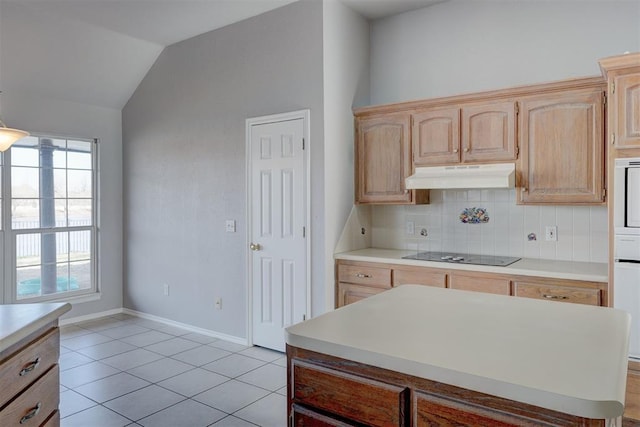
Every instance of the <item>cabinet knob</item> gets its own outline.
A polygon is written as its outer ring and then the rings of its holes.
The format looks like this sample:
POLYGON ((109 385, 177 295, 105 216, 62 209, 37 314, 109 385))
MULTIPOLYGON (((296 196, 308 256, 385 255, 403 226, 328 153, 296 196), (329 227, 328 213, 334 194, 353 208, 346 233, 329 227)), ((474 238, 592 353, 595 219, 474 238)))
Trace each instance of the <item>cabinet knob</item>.
POLYGON ((19 376, 22 376, 26 375, 34 370, 39 366, 41 359, 42 358, 38 357, 35 360, 29 363, 19 372, 19 376))
POLYGON ((458 149, 454 149, 453 151, 454 153, 458 153, 459 150, 458 149))
POLYGON ((527 188, 526 187, 522 187, 521 190, 522 193, 526 193, 527 192, 527 188))
POLYGON ((20 424, 24 424, 25 423, 34 417, 38 414, 40 410, 42 405, 39 401, 36 406, 30 409, 20 420, 20 424))
POLYGON ((469 148, 463 148, 465 149, 462 151, 467 152, 469 151, 469 148))
POLYGON ((371 276, 367 274, 360 273, 357 273, 354 275, 358 278, 371 278, 371 276))

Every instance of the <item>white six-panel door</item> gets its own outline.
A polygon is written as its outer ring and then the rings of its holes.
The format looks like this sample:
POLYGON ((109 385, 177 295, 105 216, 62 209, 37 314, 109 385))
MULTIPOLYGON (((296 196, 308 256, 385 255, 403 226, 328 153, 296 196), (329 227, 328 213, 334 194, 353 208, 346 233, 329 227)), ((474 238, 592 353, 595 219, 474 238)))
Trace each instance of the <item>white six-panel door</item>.
POLYGON ((305 126, 303 117, 285 120, 249 125, 250 157, 250 197, 248 209, 250 217, 249 246, 252 312, 252 338, 253 344, 281 351, 285 350, 284 327, 301 321, 306 317, 307 293, 306 194, 306 165, 303 147, 305 126))

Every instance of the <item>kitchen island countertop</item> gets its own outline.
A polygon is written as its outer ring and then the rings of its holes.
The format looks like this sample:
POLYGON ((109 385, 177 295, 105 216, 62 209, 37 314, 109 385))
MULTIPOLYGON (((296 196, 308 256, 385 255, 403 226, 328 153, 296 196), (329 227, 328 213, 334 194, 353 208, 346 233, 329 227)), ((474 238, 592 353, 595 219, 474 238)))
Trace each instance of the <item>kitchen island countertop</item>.
POLYGON ((609 419, 621 416, 624 410, 630 318, 628 314, 620 310, 576 304, 557 304, 553 302, 488 294, 415 285, 404 285, 287 328, 286 337, 288 345, 516 401, 587 418, 609 419))
POLYGON ((18 304, 0 305, 0 355, 7 349, 47 324, 56 320, 63 314, 69 311, 72 306, 68 303, 39 303, 37 304, 18 304))
POLYGON ((406 259, 401 257, 414 254, 418 251, 389 249, 369 248, 334 254, 335 259, 356 261, 398 264, 433 268, 506 274, 553 278, 558 279, 579 280, 608 283, 608 264, 602 263, 564 261, 524 258, 508 266, 490 266, 426 261, 406 259))

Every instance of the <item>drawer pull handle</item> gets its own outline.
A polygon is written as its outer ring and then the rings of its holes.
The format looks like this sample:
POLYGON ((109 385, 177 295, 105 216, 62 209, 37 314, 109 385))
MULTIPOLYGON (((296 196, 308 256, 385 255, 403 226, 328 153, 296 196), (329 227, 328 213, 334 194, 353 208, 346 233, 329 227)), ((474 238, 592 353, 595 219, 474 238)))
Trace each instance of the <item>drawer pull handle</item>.
POLYGON ((566 296, 557 295, 543 294, 543 297, 548 299, 559 300, 564 300, 569 298, 566 296))
POLYGON ((360 273, 356 273, 356 275, 355 276, 359 278, 371 278, 371 275, 360 273))
POLYGON ((36 359, 28 364, 19 372, 19 376, 23 376, 28 374, 34 370, 38 367, 41 361, 41 357, 37 357, 36 359))
POLYGON ((20 423, 20 424, 24 424, 25 423, 34 417, 38 414, 41 408, 42 405, 39 401, 36 406, 31 409, 21 418, 20 423))

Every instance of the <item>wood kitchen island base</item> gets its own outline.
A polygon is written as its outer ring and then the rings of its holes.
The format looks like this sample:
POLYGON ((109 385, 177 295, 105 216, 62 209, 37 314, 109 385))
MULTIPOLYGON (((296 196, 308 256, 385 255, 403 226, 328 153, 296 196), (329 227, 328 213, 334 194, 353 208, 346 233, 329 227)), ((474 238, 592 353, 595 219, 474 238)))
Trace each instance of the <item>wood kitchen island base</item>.
POLYGON ((291 426, 347 426, 363 424, 369 426, 536 426, 605 426, 605 420, 595 420, 570 415, 424 379, 290 346, 287 346, 288 372, 288 414, 291 426))

